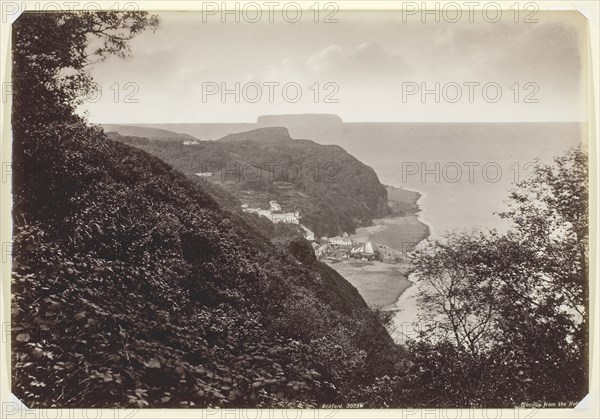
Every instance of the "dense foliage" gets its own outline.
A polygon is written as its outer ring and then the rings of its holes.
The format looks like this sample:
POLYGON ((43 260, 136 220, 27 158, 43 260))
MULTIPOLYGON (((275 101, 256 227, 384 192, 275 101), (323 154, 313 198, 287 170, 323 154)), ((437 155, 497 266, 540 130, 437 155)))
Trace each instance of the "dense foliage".
MULTIPOLYGON (((371 312, 355 289, 334 271, 300 252, 302 244, 284 242, 278 247, 244 219, 230 212, 213 198, 216 188, 208 191, 154 156, 108 139, 101 130, 88 126, 72 112, 76 101, 63 95, 60 78, 62 60, 41 69, 49 78, 37 77, 36 51, 52 48, 55 40, 75 39, 68 54, 85 49, 87 37, 63 38, 60 34, 130 25, 132 20, 143 26, 152 19, 144 14, 23 15, 15 25, 15 69, 25 70, 35 88, 18 85, 13 113, 14 150, 13 211, 13 391, 28 407, 54 406, 316 406, 322 403, 342 403, 378 376, 395 370, 399 352, 377 316, 371 312), (49 93, 33 94, 44 89, 57 89, 57 104, 49 93), (33 34, 37 31, 49 36, 53 31, 61 36, 47 40, 33 34)), ((82 72, 82 62, 68 64, 82 72)))
POLYGON ((356 290, 327 266, 304 266, 286 252, 275 249, 268 240, 237 217, 222 210, 212 198, 164 163, 143 153, 106 139, 101 133, 82 126, 57 126, 57 131, 34 132, 38 146, 31 153, 45 156, 40 184, 49 193, 37 202, 49 209, 45 214, 15 212, 14 293, 14 384, 16 393, 29 405, 190 405, 206 406, 211 404, 304 406, 343 400, 347 390, 372 377, 385 366, 378 351, 396 351, 385 330, 369 312, 356 290))
POLYGON ((554 403, 578 402, 587 393, 588 385, 588 175, 587 154, 577 147, 555 159, 554 166, 537 166, 532 175, 511 192, 509 199, 510 210, 500 215, 514 221, 514 229, 505 235, 491 233, 452 234, 422 250, 416 259, 416 271, 421 283, 420 303, 423 308, 425 324, 432 325, 421 342, 412 350, 427 363, 434 362, 443 368, 432 368, 427 380, 436 383, 431 396, 448 386, 457 396, 447 395, 435 403, 454 402, 459 393, 463 403, 513 405, 523 400, 554 403))

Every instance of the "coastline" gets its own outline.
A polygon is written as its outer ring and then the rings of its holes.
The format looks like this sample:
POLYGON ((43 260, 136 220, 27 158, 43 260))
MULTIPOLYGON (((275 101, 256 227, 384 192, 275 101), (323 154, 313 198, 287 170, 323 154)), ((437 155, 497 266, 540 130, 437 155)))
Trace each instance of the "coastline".
MULTIPOLYGON (((419 285, 411 269, 407 279, 411 284, 398 298, 395 304, 388 309, 394 312, 389 332, 395 342, 399 344, 405 343, 407 339, 416 337, 420 330, 418 315, 419 311, 416 298, 419 290, 419 285)), ((429 235, 418 243, 417 247, 421 246, 421 243, 435 236, 433 227, 422 215, 422 210, 416 214, 420 222, 424 224, 428 227, 429 235)), ((420 201, 427 195, 424 193, 420 193, 419 201, 420 201)), ((420 202, 418 202, 419 208, 423 208, 420 202)))
MULTIPOLYGON (((419 197, 417 201, 417 204, 420 210, 415 214, 421 223, 427 226, 429 233, 422 241, 436 237, 437 233, 433 225, 426 217, 426 208, 424 205, 423 201, 426 200, 428 194, 424 192, 413 191, 419 194, 419 197)), ((418 246, 421 244, 419 242, 418 246)))
POLYGON ((430 226, 422 222, 419 216, 421 209, 419 203, 423 196, 420 192, 390 185, 385 185, 387 190, 392 214, 382 218, 374 220, 371 226, 358 228, 355 234, 351 235, 352 240, 356 242, 363 242, 372 241, 398 262, 391 263, 377 261, 367 262, 352 260, 330 261, 326 263, 356 287, 369 306, 379 309, 393 311, 401 310, 398 306, 403 296, 412 289, 414 284, 410 277, 412 270, 412 264, 405 254, 412 251, 424 240, 430 237, 431 231, 430 226))

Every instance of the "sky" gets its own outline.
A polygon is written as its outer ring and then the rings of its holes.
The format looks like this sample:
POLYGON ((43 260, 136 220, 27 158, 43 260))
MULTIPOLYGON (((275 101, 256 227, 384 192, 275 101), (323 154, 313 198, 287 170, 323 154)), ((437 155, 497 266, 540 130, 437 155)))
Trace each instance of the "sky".
POLYGON ((346 122, 458 122, 586 121, 587 32, 586 19, 577 12, 539 12, 532 17, 538 22, 524 22, 524 17, 505 11, 499 20, 482 12, 456 19, 453 15, 423 16, 386 11, 338 11, 326 21, 323 13, 316 23, 314 12, 306 11, 297 19, 291 12, 285 16, 280 12, 258 17, 250 11, 235 16, 197 12, 160 12, 161 26, 156 32, 146 32, 131 41, 132 56, 124 60, 113 56, 89 69, 100 89, 80 109, 94 123, 165 123, 254 122, 259 115, 273 114, 323 113, 337 114, 346 122))

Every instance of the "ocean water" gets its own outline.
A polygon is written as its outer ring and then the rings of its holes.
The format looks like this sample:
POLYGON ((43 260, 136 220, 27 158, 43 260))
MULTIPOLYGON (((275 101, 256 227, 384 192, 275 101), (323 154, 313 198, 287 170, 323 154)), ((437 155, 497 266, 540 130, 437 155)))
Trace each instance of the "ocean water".
MULTIPOLYGON (((421 209, 419 220, 429 226, 431 238, 439 238, 444 232, 471 230, 476 228, 506 231, 511 225, 496 214, 507 208, 505 203, 510 189, 530 174, 534 163, 548 164, 571 147, 586 143, 586 125, 578 123, 479 124, 345 124, 338 137, 326 136, 316 141, 337 143, 361 161, 373 167, 382 183, 414 190, 422 195, 418 202, 421 209)), ((398 344, 415 337, 431 323, 420 319, 417 300, 420 284, 416 282, 404 291, 391 309, 395 310, 390 334, 398 344)), ((411 274, 407 279, 416 280, 411 274)))
POLYGON ((319 142, 339 144, 351 154, 374 169, 382 183, 414 190, 422 194, 419 203, 421 207, 420 220, 429 225, 433 239, 450 230, 470 230, 474 228, 506 230, 511 225, 495 214, 507 208, 505 203, 510 189, 520 180, 531 174, 534 162, 551 163, 554 157, 581 143, 586 143, 586 125, 580 123, 363 123, 345 123, 339 135, 331 135, 315 140, 319 142))

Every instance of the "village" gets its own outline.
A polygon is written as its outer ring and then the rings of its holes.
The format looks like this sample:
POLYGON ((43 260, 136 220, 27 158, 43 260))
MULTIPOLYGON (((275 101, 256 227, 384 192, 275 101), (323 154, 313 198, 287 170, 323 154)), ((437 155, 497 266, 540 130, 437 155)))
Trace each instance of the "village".
POLYGON ((300 216, 299 211, 290 212, 286 213, 282 212, 281 205, 273 200, 269 202, 270 208, 266 210, 258 208, 251 208, 246 204, 242 204, 242 211, 250 213, 255 213, 268 219, 274 223, 289 223, 298 225, 304 230, 304 238, 310 241, 318 260, 323 260, 336 261, 346 259, 357 259, 365 261, 379 260, 385 262, 392 263, 396 263, 396 256, 393 250, 385 246, 375 244, 369 241, 365 242, 353 241, 349 234, 345 232, 342 236, 337 236, 331 237, 323 236, 317 239, 312 231, 300 223, 300 216))
POLYGON ((281 207, 275 200, 269 201, 270 209, 266 210, 258 208, 251 208, 246 204, 242 204, 242 210, 245 212, 254 213, 267 218, 274 223, 278 223, 281 222, 286 223, 299 224, 305 231, 305 237, 308 240, 314 240, 314 234, 299 223, 300 215, 298 211, 287 213, 282 213, 281 207))
POLYGON ((369 241, 365 243, 358 242, 354 242, 346 232, 341 236, 337 236, 329 238, 325 236, 319 240, 312 243, 317 259, 320 260, 326 259, 331 261, 354 258, 366 261, 379 260, 380 256, 377 246, 369 241))

